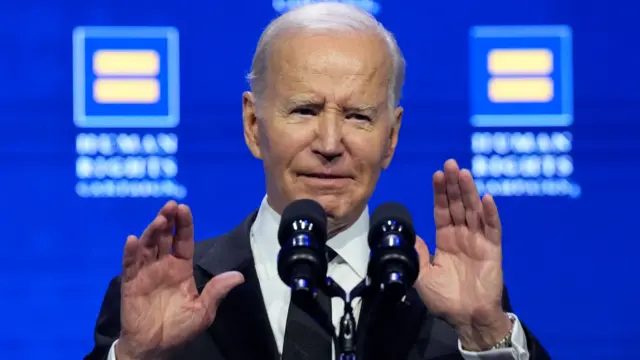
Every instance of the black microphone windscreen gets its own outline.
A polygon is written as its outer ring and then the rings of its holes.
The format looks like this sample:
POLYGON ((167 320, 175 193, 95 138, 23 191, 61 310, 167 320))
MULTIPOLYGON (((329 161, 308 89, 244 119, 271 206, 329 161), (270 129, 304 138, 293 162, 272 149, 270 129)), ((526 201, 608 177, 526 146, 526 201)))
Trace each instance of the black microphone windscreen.
POLYGON ((390 219, 403 222, 409 224, 413 224, 412 216, 408 209, 403 205, 399 203, 393 202, 388 202, 383 204, 376 208, 371 217, 371 223, 376 224, 381 221, 385 221, 390 219))
MULTIPOLYGON (((319 203, 310 199, 301 199, 292 202, 284 209, 280 223, 280 230, 283 230, 291 225, 293 222, 301 220, 306 220, 314 224, 315 230, 320 234, 327 234, 327 217, 325 211, 319 203)), ((281 243, 288 240, 282 236, 281 231, 279 231, 279 242, 281 243)), ((326 235, 324 239, 326 242, 326 235)))
POLYGON ((389 202, 377 207, 371 216, 371 225, 368 236, 368 242, 371 249, 371 254, 367 274, 371 280, 374 288, 380 288, 385 302, 396 303, 404 296, 415 281, 419 272, 419 262, 417 253, 414 247, 416 239, 416 235, 413 226, 412 216, 407 208, 399 203, 389 202))
POLYGON ((376 208, 371 217, 370 223, 375 227, 379 226, 381 222, 385 222, 391 220, 398 222, 407 227, 413 232, 413 222, 411 214, 407 208, 403 205, 399 203, 393 202, 388 202, 383 204, 376 208))

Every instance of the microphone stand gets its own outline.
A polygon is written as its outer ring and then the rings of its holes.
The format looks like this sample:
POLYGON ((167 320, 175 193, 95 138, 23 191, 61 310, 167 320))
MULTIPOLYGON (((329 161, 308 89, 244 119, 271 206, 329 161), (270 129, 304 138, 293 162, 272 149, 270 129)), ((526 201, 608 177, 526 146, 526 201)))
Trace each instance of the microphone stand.
POLYGON ((336 346, 336 352, 339 360, 356 360, 356 320, 353 312, 352 301, 357 298, 362 296, 369 287, 370 282, 368 277, 357 285, 352 291, 348 293, 334 281, 331 277, 327 277, 325 283, 325 292, 330 298, 337 297, 341 298, 344 302, 344 312, 339 324, 339 332, 338 339, 335 339, 335 328, 332 335, 336 346))

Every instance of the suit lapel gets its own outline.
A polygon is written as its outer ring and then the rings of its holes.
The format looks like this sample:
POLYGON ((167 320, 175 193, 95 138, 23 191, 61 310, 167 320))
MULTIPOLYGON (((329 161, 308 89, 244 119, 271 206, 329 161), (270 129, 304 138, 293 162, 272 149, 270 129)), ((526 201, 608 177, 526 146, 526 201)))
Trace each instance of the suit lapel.
POLYGON ((403 301, 392 304, 384 304, 375 291, 370 291, 369 296, 364 296, 359 322, 360 326, 357 335, 357 341, 358 357, 369 360, 385 360, 406 359, 413 345, 417 340, 426 315, 426 308, 415 290, 411 289, 403 301))
POLYGON ((244 283, 232 290, 221 303, 213 325, 208 330, 226 360, 267 359, 279 359, 277 348, 267 313, 255 267, 250 245, 250 229, 258 212, 254 212, 239 226, 228 234, 218 239, 208 252, 196 262, 196 284, 200 292, 211 278, 223 272, 234 270, 242 273, 245 279, 244 283))

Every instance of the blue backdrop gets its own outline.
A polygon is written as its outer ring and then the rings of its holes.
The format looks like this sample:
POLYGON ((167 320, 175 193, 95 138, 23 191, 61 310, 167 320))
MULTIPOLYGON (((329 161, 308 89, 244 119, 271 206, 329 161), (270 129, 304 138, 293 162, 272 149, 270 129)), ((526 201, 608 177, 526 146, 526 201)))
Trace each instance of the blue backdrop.
MULTIPOLYGON (((93 327, 108 281, 118 272, 125 236, 140 233, 168 198, 181 199, 193 208, 198 240, 230 230, 258 205, 264 194, 262 167, 245 148, 241 126, 241 95, 257 38, 270 19, 294 5, 295 1, 157 1, 4 0, 0 2, 0 149, 3 243, 0 261, 0 280, 4 285, 0 305, 5 325, 0 330, 0 359, 78 359, 91 348, 93 327)), ((640 88, 638 6, 632 2, 560 0, 516 1, 362 1, 358 3, 374 13, 396 35, 409 64, 403 102, 406 114, 397 157, 379 185, 371 205, 391 200, 403 202, 412 210, 420 233, 433 247, 431 175, 450 156, 478 175, 478 188, 496 194, 504 226, 505 275, 516 310, 556 359, 639 359, 636 341, 640 337, 637 288, 639 237, 636 230, 640 193, 635 188, 640 171, 640 88)))

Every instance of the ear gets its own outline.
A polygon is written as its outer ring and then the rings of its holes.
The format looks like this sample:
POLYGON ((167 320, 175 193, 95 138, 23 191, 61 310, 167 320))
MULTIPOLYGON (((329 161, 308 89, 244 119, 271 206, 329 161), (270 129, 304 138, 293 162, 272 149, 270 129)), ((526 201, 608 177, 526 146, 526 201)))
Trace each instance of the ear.
POLYGON ((399 133, 402 122, 403 112, 403 107, 397 107, 394 112, 393 123, 389 131, 389 137, 387 143, 387 147, 384 154, 382 165, 382 169, 384 170, 388 168, 395 153, 396 147, 397 146, 399 133))
POLYGON ((261 159, 261 154, 258 130, 258 122, 256 101, 254 95, 250 92, 244 92, 242 97, 243 115, 243 125, 245 141, 247 146, 255 158, 261 159))

